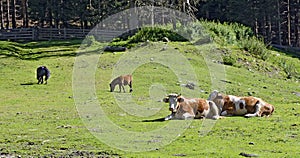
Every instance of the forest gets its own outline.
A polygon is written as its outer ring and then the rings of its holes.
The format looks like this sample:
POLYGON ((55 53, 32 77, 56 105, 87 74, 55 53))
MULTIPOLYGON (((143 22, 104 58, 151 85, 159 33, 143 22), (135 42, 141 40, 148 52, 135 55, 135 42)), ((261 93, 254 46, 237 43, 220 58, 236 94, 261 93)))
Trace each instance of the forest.
MULTIPOLYGON (((0 30, 9 29, 35 27, 60 28, 80 28, 84 29, 92 28, 104 19, 121 11, 131 8, 146 6, 171 8, 183 12, 196 19, 200 19, 223 22, 235 22, 240 23, 251 28, 257 37, 262 38, 267 45, 274 44, 295 47, 300 47, 300 0, 169 0, 165 1, 161 0, 130 0, 132 1, 122 0, 107 1, 101 0, 0 0, 0 30)), ((153 8, 153 14, 149 15, 152 20, 152 24, 160 23, 176 23, 176 21, 165 18, 168 13, 156 12, 153 8)), ((124 15, 124 20, 120 26, 127 29, 129 21, 124 15)), ((138 15, 144 13, 140 12, 138 15)))

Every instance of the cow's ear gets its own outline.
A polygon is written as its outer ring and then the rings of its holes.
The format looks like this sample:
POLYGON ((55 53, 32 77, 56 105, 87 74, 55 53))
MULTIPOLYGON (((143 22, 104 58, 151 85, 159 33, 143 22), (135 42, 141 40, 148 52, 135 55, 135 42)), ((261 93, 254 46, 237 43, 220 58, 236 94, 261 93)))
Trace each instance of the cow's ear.
POLYGON ((168 103, 169 102, 169 98, 165 97, 167 98, 163 98, 163 102, 168 103))
POLYGON ((178 97, 177 100, 179 102, 184 102, 184 98, 180 97, 178 97))

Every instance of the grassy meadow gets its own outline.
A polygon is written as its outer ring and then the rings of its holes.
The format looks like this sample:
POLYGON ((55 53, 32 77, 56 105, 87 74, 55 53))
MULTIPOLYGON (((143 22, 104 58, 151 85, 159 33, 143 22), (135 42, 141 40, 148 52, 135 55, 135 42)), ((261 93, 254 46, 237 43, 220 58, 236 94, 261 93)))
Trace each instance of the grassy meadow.
MULTIPOLYGON (((295 68, 299 73, 299 59, 288 56, 281 52, 271 51, 268 60, 264 60, 253 57, 233 47, 212 48, 215 46, 209 44, 195 45, 185 42, 172 42, 163 50, 166 45, 162 42, 152 42, 148 45, 139 45, 124 52, 111 53, 99 51, 107 43, 98 43, 89 47, 81 44, 82 41, 50 41, 44 42, 17 43, 11 42, 1 42, 0 63, 0 156, 5 157, 15 156, 28 157, 239 157, 240 153, 256 154, 261 157, 299 157, 300 119, 300 97, 296 95, 300 90, 299 78, 287 78, 284 68, 274 66, 273 61, 280 60, 293 62, 295 68), (159 146, 159 142, 149 140, 148 145, 153 143, 154 149, 150 151, 135 152, 118 149, 98 139, 86 126, 83 120, 89 119, 80 117, 73 95, 74 63, 79 56, 95 56, 99 58, 95 69, 94 84, 96 99, 107 117, 120 129, 140 133, 147 132, 166 127, 169 124, 183 124, 184 120, 160 121, 154 121, 169 114, 167 104, 160 102, 167 93, 180 92, 187 97, 197 97, 207 98, 212 89, 211 74, 203 57, 203 53, 213 53, 213 51, 230 52, 231 58, 239 58, 242 62, 235 62, 231 65, 224 65, 226 80, 218 80, 218 84, 226 86, 223 93, 243 96, 251 95, 260 97, 275 106, 275 113, 269 118, 257 118, 229 117, 215 121, 203 120, 193 120, 181 134, 173 138, 171 142, 164 146, 159 146), (133 73, 133 94, 125 93, 118 93, 118 86, 113 93, 109 92, 109 81, 120 72, 115 69, 122 58, 128 53, 141 54, 146 52, 151 55, 136 59, 128 58, 129 62, 140 61, 145 61, 133 70, 129 67, 125 70, 133 73), (196 78, 196 88, 192 90, 182 86, 189 80, 179 80, 175 69, 162 64, 151 54, 157 52, 163 55, 172 52, 177 52, 186 59, 192 68, 192 73, 196 78), (117 97, 129 97, 143 109, 149 109, 156 112, 152 115, 145 117, 139 117, 122 110, 117 101, 117 97), (36 78, 36 68, 41 65, 45 65, 51 70, 51 76, 47 85, 38 85, 36 78), (203 123, 214 123, 213 127, 206 135, 201 135, 203 123)), ((128 144, 131 138, 124 138, 124 140, 117 140, 119 144, 128 144)), ((189 70, 185 74, 179 73, 189 79, 189 70)), ((212 66, 220 66, 219 62, 212 62, 212 66)), ((172 66, 180 66, 181 63, 176 63, 172 66)), ((166 55, 164 59, 173 59, 166 55)), ((84 75, 81 80, 86 80, 84 75)), ((127 93, 129 88, 125 86, 127 93)), ((114 137, 113 131, 110 136, 114 137)))

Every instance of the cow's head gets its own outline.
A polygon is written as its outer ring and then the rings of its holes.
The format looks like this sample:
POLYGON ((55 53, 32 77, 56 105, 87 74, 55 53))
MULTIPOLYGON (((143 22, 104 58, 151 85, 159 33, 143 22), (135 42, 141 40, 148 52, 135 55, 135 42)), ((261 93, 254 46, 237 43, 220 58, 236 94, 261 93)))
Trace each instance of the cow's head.
POLYGON ((169 110, 174 113, 175 112, 177 111, 178 105, 179 103, 184 101, 184 99, 185 98, 181 97, 181 94, 169 94, 168 96, 163 99, 163 100, 165 103, 169 103, 169 110))
POLYGON ((207 100, 208 100, 212 101, 218 97, 219 93, 217 90, 214 90, 209 96, 207 100))

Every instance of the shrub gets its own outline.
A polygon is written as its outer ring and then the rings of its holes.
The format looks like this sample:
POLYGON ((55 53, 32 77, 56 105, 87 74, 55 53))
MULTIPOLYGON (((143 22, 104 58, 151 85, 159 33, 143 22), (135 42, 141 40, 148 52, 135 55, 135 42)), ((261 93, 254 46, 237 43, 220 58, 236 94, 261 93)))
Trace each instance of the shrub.
POLYGON ((223 58, 223 62, 225 65, 229 65, 232 66, 236 64, 237 60, 236 58, 230 55, 224 55, 223 58))
POLYGON ((280 59, 279 65, 280 63, 280 65, 283 69, 287 76, 287 78, 290 78, 294 77, 298 78, 300 77, 298 73, 294 64, 295 63, 289 62, 285 59, 280 59))
POLYGON ((159 41, 166 37, 170 40, 173 41, 187 41, 187 39, 186 39, 175 32, 165 28, 161 27, 143 27, 133 36, 128 39, 129 44, 130 43, 133 43, 144 42, 148 40, 151 41, 159 41))
POLYGON ((240 41, 239 44, 240 47, 245 50, 259 58, 265 60, 269 57, 269 53, 268 50, 262 40, 260 40, 255 37, 250 37, 252 38, 245 39, 240 41))

